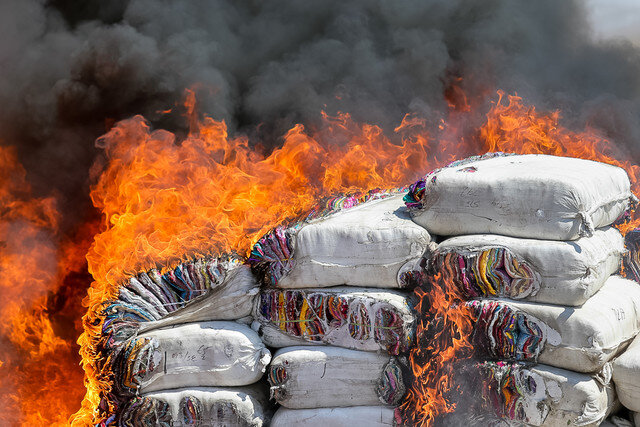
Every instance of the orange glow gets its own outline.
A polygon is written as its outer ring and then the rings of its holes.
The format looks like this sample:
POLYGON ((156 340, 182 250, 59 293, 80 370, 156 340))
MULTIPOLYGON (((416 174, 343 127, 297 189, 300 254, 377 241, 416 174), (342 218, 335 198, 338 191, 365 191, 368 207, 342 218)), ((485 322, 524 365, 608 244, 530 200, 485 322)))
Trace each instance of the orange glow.
MULTIPOLYGON (((101 139, 109 162, 91 193, 92 201, 104 214, 104 231, 96 236, 87 256, 90 271, 95 280, 85 302, 90 309, 84 319, 85 332, 79 339, 89 386, 82 409, 73 420, 78 424, 89 423, 102 393, 108 390, 109 382, 100 372, 96 352, 101 328, 100 303, 113 296, 126 276, 157 265, 166 266, 198 254, 211 254, 236 251, 244 256, 258 238, 282 220, 295 217, 312 206, 320 196, 334 193, 394 186, 410 182, 430 167, 426 151, 427 137, 402 139, 400 144, 393 144, 377 126, 355 124, 347 113, 334 117, 323 115, 324 125, 316 134, 297 124, 284 136, 284 145, 265 156, 252 149, 245 137, 229 138, 225 123, 206 118, 200 123, 191 119, 191 134, 177 145, 174 135, 164 131, 152 131, 142 117, 137 117, 120 123, 101 139)), ((187 107, 190 114, 195 110, 193 96, 187 96, 187 107)))
MULTIPOLYGON (((100 304, 115 294, 120 283, 130 274, 159 265, 168 267, 194 255, 233 251, 246 254, 258 237, 280 222, 308 210, 319 197, 335 193, 408 185, 421 175, 452 160, 489 151, 554 154, 592 159, 623 166, 630 175, 636 194, 640 183, 640 168, 629 160, 629 154, 589 129, 576 133, 561 127, 559 112, 544 113, 524 104, 520 97, 500 95, 483 122, 478 122, 480 107, 455 84, 444 95, 451 110, 438 126, 438 135, 428 134, 425 119, 409 114, 388 137, 376 125, 355 123, 348 114, 322 115, 323 123, 316 130, 294 125, 278 148, 267 154, 253 147, 245 137, 229 137, 225 123, 208 118, 198 119, 195 96, 188 91, 186 105, 191 133, 181 142, 171 133, 153 129, 139 116, 119 123, 100 140, 108 163, 95 166, 95 182, 90 197, 103 216, 102 224, 86 224, 72 241, 60 237, 55 199, 34 197, 12 149, 0 148, 0 271, 0 416, 0 425, 66 425, 85 394, 81 409, 71 418, 74 425, 90 425, 96 418, 100 394, 110 389, 109 381, 100 370, 102 361, 95 351, 101 330, 100 304), (47 296, 69 286, 84 290, 81 284, 64 285, 70 273, 81 271, 86 260, 94 281, 83 302, 82 334, 79 339, 80 358, 75 344, 69 319, 80 319, 80 308, 65 306, 54 314, 47 306, 47 296), (84 386, 78 363, 81 357, 85 373, 84 386)), ((467 317, 463 309, 456 309, 456 299, 441 282, 427 293, 418 294, 423 299, 420 335, 428 347, 412 350, 413 371, 419 380, 411 389, 410 400, 417 405, 414 410, 403 404, 404 415, 427 425, 456 406, 447 394, 456 390, 451 378, 452 362, 466 352, 467 317), (424 362, 425 351, 434 356, 424 362)), ((638 223, 622 226, 625 230, 638 223)))
MULTIPOLYGON (((499 90, 497 101, 487 115, 487 120, 480 130, 481 152, 494 151, 512 152, 522 154, 546 154, 569 157, 574 157, 603 162, 624 168, 630 177, 632 190, 636 195, 640 194, 640 166, 633 162, 629 153, 605 138, 592 129, 587 129, 582 132, 574 132, 560 126, 560 112, 543 113, 536 111, 535 107, 525 105, 519 96, 507 96, 505 102, 505 94, 499 90)), ((640 218, 619 227, 623 234, 640 224, 640 218)))
POLYGON ((454 372, 455 362, 469 358, 471 354, 470 334, 472 330, 471 313, 456 293, 454 285, 443 280, 440 274, 430 277, 426 288, 416 288, 415 295, 419 302, 416 308, 419 317, 416 333, 416 346, 410 350, 409 361, 414 377, 411 385, 399 409, 404 425, 419 426, 431 426, 439 416, 453 412, 456 408, 456 398, 450 394, 457 392, 457 387, 454 381, 454 372))
POLYGON ((68 417, 75 409, 84 392, 82 384, 82 373, 78 368, 79 359, 76 346, 57 332, 47 310, 47 294, 58 290, 67 271, 77 268, 78 257, 81 265, 84 252, 70 252, 65 249, 68 245, 57 243, 58 216, 53 198, 33 198, 26 177, 26 173, 17 161, 15 153, 11 148, 0 147, 0 254, 0 390, 0 425, 67 425, 68 417))

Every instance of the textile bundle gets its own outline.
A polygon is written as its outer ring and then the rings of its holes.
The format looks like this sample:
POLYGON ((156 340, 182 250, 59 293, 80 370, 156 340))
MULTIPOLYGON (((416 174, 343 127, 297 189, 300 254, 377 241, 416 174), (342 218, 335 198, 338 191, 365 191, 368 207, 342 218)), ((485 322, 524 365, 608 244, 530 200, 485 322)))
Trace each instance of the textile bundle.
POLYGON ((518 360, 531 360, 525 356, 537 354, 537 360, 542 363, 579 372, 595 373, 600 371, 606 362, 612 359, 640 330, 640 286, 635 282, 627 280, 619 276, 611 276, 600 290, 580 307, 571 308, 555 305, 503 300, 474 303, 483 307, 475 333, 474 339, 476 343, 486 340, 484 345, 477 344, 479 349, 488 349, 487 357, 501 357, 518 360), (542 330, 541 336, 538 329, 542 330))
POLYGON ((582 236, 589 236, 598 228, 610 225, 618 220, 622 221, 628 218, 627 212, 635 200, 630 190, 630 181, 624 169, 601 163, 580 159, 542 155, 514 155, 506 156, 499 153, 456 163, 433 172, 411 186, 405 200, 415 221, 434 234, 450 236, 465 234, 499 234, 527 238, 557 240, 574 240, 582 236))
POLYGON ((459 236, 446 239, 439 244, 431 261, 433 270, 441 271, 445 279, 454 283, 464 298, 499 297, 538 302, 574 306, 579 306, 600 289, 608 277, 617 272, 625 249, 622 235, 613 226, 596 230, 591 237, 584 237, 572 242, 546 240, 526 239, 495 235, 477 235, 459 236))
POLYGON ((211 388, 192 388, 163 391, 133 398, 118 415, 118 425, 142 427, 167 426, 237 426, 260 427, 266 424, 269 415, 265 412, 265 400, 259 389, 211 388))
POLYGON ((555 344, 559 344, 559 334, 555 331, 551 330, 539 320, 507 305, 494 301, 473 301, 468 303, 474 314, 474 333, 473 340, 475 351, 479 354, 489 358, 508 360, 516 360, 537 361, 538 356, 543 350, 548 337, 551 336, 555 344))
POLYGON ((478 369, 482 377, 480 395, 483 409, 492 413, 499 419, 510 420, 535 426, 597 425, 604 420, 614 407, 615 393, 611 384, 603 385, 590 376, 543 365, 531 366, 521 363, 486 362, 478 365, 478 369))
POLYGON ((628 251, 624 259, 624 263, 626 271, 626 277, 635 280, 640 283, 640 228, 636 228, 625 235, 625 244, 628 251))
POLYGON ((240 318, 250 314, 254 298, 258 291, 257 285, 248 268, 233 256, 219 258, 206 258, 183 263, 163 274, 156 268, 130 278, 128 282, 119 289, 119 295, 117 299, 105 302, 104 321, 102 328, 103 342, 104 349, 113 349, 142 329, 146 330, 162 326, 197 320, 227 320, 240 318), (207 308, 193 311, 199 315, 185 319, 189 312, 181 309, 194 301, 207 308))
POLYGON ((285 407, 294 409, 309 408, 375 405, 381 402, 385 404, 396 404, 406 391, 400 365, 397 360, 386 355, 328 346, 311 347, 297 346, 278 350, 269 368, 268 379, 271 386, 271 397, 285 407))
POLYGON ((290 409, 283 407, 279 408, 274 415, 271 423, 271 427, 287 427, 294 426, 319 427, 391 427, 396 425, 393 408, 382 406, 358 406, 354 407, 321 408, 307 409, 290 409))
POLYGON ((285 347, 292 344, 292 338, 297 339, 297 343, 314 342, 367 351, 385 350, 394 356, 407 350, 414 334, 414 314, 405 296, 396 292, 362 288, 339 287, 323 289, 291 290, 268 289, 263 291, 257 300, 254 316, 261 325, 259 331, 267 344, 276 347, 285 347))
POLYGON ((329 200, 330 208, 318 209, 301 222, 277 227, 258 241, 252 250, 249 262, 264 284, 289 289, 326 287, 343 285, 368 287, 399 288, 407 285, 399 278, 403 271, 410 270, 428 248, 431 241, 428 231, 413 222, 402 200, 403 195, 396 191, 388 192, 375 191, 359 198, 347 197, 329 200))
POLYGON ((633 411, 640 412, 640 335, 638 335, 627 349, 616 359, 612 362, 613 370, 613 379, 619 398, 623 405, 633 411))
POLYGON ((259 380, 271 359, 271 354, 254 331, 244 325, 227 321, 214 321, 188 324, 152 331, 131 339, 117 355, 114 367, 115 383, 121 386, 122 390, 134 394, 191 386, 238 386, 252 384, 259 380))

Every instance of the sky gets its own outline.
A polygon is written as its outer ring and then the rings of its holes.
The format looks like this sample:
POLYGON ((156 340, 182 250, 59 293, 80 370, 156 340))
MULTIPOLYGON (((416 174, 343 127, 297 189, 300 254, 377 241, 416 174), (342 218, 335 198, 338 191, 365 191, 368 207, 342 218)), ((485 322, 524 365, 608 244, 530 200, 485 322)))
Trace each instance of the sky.
POLYGON ((592 11, 592 24, 597 35, 602 38, 613 37, 624 37, 629 39, 635 43, 640 45, 640 0, 587 0, 592 11))

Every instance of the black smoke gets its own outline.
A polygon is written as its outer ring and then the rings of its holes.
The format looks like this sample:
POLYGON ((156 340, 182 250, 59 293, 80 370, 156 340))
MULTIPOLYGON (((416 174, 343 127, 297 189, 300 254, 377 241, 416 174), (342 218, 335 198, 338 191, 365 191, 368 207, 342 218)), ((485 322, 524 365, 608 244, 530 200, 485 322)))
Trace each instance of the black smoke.
POLYGON ((604 132, 638 159, 640 149, 640 49, 627 41, 599 41, 594 38, 583 0, 404 0, 328 0, 307 2, 292 0, 191 0, 173 1, 143 0, 85 1, 3 0, 0 5, 0 143, 16 146, 37 193, 57 193, 70 223, 88 206, 89 171, 99 152, 93 141, 117 121, 139 113, 156 125, 181 133, 187 128, 177 106, 185 88, 196 87, 200 110, 216 119, 225 119, 234 131, 246 133, 266 147, 278 145, 278 137, 293 124, 317 125, 321 110, 350 112, 356 120, 378 124, 390 132, 411 111, 435 122, 447 106, 443 95, 452 81, 462 77, 462 87, 472 96, 493 96, 496 89, 517 93, 540 108, 561 109, 568 125, 581 129, 586 123, 604 132), (161 114, 171 107, 174 113, 161 114))

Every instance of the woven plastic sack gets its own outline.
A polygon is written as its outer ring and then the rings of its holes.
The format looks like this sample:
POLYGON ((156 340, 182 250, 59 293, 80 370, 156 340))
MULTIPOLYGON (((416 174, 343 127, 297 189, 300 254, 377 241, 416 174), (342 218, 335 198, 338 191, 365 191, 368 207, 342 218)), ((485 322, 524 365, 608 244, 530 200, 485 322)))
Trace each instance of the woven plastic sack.
POLYGON ((271 386, 271 397, 284 407, 293 409, 355 406, 384 404, 397 404, 406 391, 400 366, 398 362, 386 355, 328 346, 316 347, 297 346, 278 350, 268 370, 268 380, 271 386))
POLYGON ((475 308, 474 347, 484 357, 497 359, 535 361, 579 372, 598 373, 640 330, 640 285, 619 276, 611 276, 603 287, 583 305, 575 308, 544 304, 498 300, 473 301, 468 304, 475 308))
POLYGON ((264 283, 282 288, 308 288, 344 285, 386 288, 398 288, 407 286, 402 279, 402 272, 412 268, 428 247, 431 237, 426 230, 412 222, 399 193, 375 193, 362 203, 358 199, 348 198, 331 199, 329 213, 316 214, 303 221, 286 226, 280 226, 260 239, 253 249, 249 261, 254 266, 254 270, 264 283))
POLYGON ((435 235, 488 234, 499 234, 517 237, 557 240, 574 240, 582 236, 591 235, 596 228, 607 226, 626 217, 626 213, 635 199, 630 191, 629 177, 622 168, 588 160, 542 155, 505 155, 501 153, 491 153, 487 155, 460 161, 430 173, 423 179, 412 185, 405 199, 415 221, 435 235))
POLYGON ((487 362, 478 366, 479 371, 477 376, 481 385, 481 408, 499 419, 508 421, 508 425, 559 426, 575 425, 580 426, 596 426, 608 416, 616 406, 615 392, 611 384, 604 385, 595 379, 587 375, 543 365, 531 367, 520 363, 515 364, 487 362))
POLYGON ((313 409, 290 409, 282 407, 277 410, 271 422, 271 427, 286 427, 293 426, 316 427, 390 427, 396 425, 394 422, 394 411, 391 407, 377 406, 359 406, 357 407, 323 408, 313 409))
POLYGON ((174 268, 162 273, 156 268, 130 278, 119 290, 118 298, 105 302, 103 311, 104 321, 102 328, 103 345, 107 349, 114 349, 139 332, 176 324, 199 321, 239 319, 250 315, 255 297, 259 290, 258 285, 249 268, 233 255, 217 258, 205 258, 183 263, 174 268))
POLYGON ((268 425, 268 413, 265 412, 266 402, 263 391, 257 388, 212 388, 195 388, 168 390, 145 394, 134 398, 124 406, 117 416, 117 425, 146 427, 165 426, 236 426, 259 427, 268 425))
POLYGON ((271 355, 256 333, 248 327, 234 322, 222 321, 195 323, 151 331, 130 340, 116 353, 113 368, 115 379, 114 384, 119 395, 146 393, 159 390, 185 387, 240 386, 254 383, 260 379, 271 359, 271 355))
POLYGON ((614 228, 597 229, 592 236, 568 242, 517 238, 497 235, 475 235, 459 236, 444 240, 438 246, 431 261, 432 267, 443 274, 445 280, 452 281, 466 298, 492 297, 505 297, 513 299, 572 306, 580 305, 601 288, 607 278, 619 270, 625 249, 622 235, 614 228))
POLYGON ((386 290, 346 287, 320 289, 288 290, 271 289, 265 290, 257 298, 254 314, 256 320, 253 325, 267 345, 278 348, 309 343, 321 343, 360 350, 373 351, 383 350, 395 355, 407 350, 413 335, 415 318, 406 296, 398 292, 386 290))
POLYGON ((613 378, 618 395, 620 400, 624 406, 633 411, 640 412, 640 334, 632 342, 630 346, 616 359, 612 362, 613 368, 613 378))

